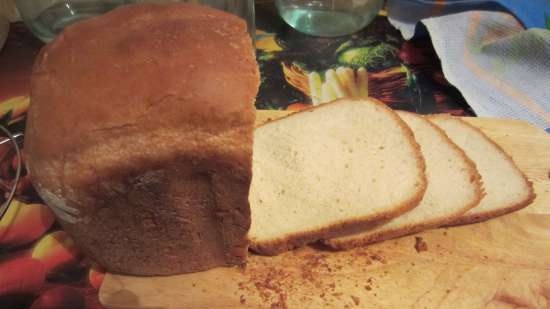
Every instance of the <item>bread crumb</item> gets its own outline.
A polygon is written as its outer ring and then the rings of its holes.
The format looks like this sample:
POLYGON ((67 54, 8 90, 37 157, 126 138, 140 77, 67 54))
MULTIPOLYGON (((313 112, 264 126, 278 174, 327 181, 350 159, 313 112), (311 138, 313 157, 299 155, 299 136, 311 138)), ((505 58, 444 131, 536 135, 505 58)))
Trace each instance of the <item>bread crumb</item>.
POLYGON ((349 297, 351 297, 356 306, 358 306, 360 303, 360 299, 356 296, 352 295, 349 297))
POLYGON ((245 304, 246 302, 246 297, 245 299, 244 295, 240 295, 240 304, 245 304))
POLYGON ((282 293, 280 295, 279 293, 279 298, 278 302, 274 303, 271 304, 271 309, 288 309, 288 307, 286 303, 286 298, 287 298, 286 294, 282 293))
POLYGON ((424 241, 422 237, 415 236, 415 243, 414 247, 418 253, 422 252, 423 251, 427 251, 428 249, 427 243, 424 241))
POLYGON ((380 262, 384 264, 386 263, 385 259, 378 253, 374 253, 376 254, 371 254, 370 257, 372 260, 380 262))

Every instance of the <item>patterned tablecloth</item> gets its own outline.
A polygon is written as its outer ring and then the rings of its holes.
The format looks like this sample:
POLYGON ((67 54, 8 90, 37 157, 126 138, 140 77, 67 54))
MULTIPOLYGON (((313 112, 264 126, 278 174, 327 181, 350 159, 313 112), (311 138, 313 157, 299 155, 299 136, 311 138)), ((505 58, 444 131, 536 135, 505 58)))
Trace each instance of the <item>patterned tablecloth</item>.
MULTIPOLYGON (((342 96, 355 93, 368 94, 383 101, 393 108, 425 113, 446 112, 458 115, 474 115, 456 89, 449 85, 443 76, 438 59, 428 38, 405 42, 396 29, 392 28, 383 12, 367 28, 350 36, 335 38, 318 38, 305 36, 288 27, 276 14, 272 4, 259 2, 257 6, 257 56, 261 70, 262 81, 256 105, 257 109, 279 109, 298 110, 342 96)), ((61 230, 50 210, 41 203, 24 172, 18 187, 16 197, 0 224, 0 309, 33 308, 54 308, 59 309, 102 308, 96 297, 103 278, 103 270, 83 255, 68 235, 61 230)), ((12 24, 7 43, 0 53, 0 121, 13 132, 23 132, 28 104, 29 77, 33 61, 42 44, 29 33, 21 23, 12 24)), ((17 163, 14 152, 9 143, 0 144, 0 188, 5 194, 10 189, 17 163)))

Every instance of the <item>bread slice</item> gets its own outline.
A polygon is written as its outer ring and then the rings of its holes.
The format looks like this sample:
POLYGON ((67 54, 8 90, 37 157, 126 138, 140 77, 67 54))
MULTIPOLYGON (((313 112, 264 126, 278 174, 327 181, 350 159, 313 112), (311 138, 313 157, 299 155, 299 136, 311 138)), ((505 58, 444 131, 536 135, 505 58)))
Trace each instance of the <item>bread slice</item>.
POLYGON ((426 188, 424 161, 410 129, 389 107, 373 99, 343 99, 306 110, 258 127, 254 135, 253 160, 253 174, 249 198, 252 222, 249 234, 252 250, 264 255, 272 255, 322 239, 338 236, 366 226, 374 221, 392 218, 416 206, 421 199, 426 188))
POLYGON ((450 223, 452 225, 472 223, 482 221, 526 207, 535 197, 532 185, 516 166, 511 158, 501 148, 478 129, 458 118, 447 115, 435 115, 428 119, 444 130, 449 137, 474 161, 481 176, 486 194, 478 206, 468 211, 461 217, 450 223))
POLYGON ((397 237, 444 225, 454 220, 479 203, 483 195, 480 177, 473 162, 465 155, 463 151, 450 140, 443 131, 422 117, 408 112, 398 112, 399 115, 413 131, 416 139, 420 146, 426 163, 426 172, 428 183, 426 192, 418 207, 385 223, 370 228, 362 232, 325 240, 322 242, 333 249, 346 249, 357 246, 397 237))

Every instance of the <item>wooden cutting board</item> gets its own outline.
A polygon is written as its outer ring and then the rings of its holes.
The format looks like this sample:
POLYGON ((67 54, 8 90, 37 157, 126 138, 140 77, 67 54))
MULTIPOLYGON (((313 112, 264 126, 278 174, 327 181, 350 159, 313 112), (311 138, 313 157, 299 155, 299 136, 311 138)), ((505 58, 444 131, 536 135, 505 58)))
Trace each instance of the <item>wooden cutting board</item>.
MULTIPOLYGON (((248 308, 252 309, 397 308, 550 308, 550 135, 522 121, 473 118, 466 120, 480 128, 505 149, 534 184, 537 197, 533 204, 524 210, 483 223, 451 228, 443 228, 344 252, 332 252, 310 247, 297 250, 275 257, 264 257, 251 255, 246 268, 220 268, 200 273, 163 277, 136 277, 107 274, 100 292, 100 301, 107 308, 162 309, 215 309, 248 308)), ((258 123, 283 116, 288 113, 279 111, 258 111, 258 123)))

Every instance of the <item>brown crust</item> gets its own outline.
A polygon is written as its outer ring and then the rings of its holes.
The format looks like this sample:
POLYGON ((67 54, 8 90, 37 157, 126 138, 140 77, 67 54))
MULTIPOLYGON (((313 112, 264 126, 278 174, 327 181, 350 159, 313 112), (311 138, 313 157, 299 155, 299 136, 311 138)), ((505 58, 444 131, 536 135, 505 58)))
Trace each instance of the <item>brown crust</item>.
POLYGON ((295 113, 286 116, 272 121, 274 122, 303 113, 311 112, 329 106, 351 102, 362 104, 368 102, 382 107, 397 123, 401 128, 414 149, 417 161, 421 171, 419 188, 416 194, 393 209, 375 216, 364 217, 342 222, 336 222, 331 225, 321 229, 288 235, 283 238, 274 240, 267 242, 257 243, 251 238, 250 249, 259 254, 266 255, 274 255, 321 240, 340 236, 352 233, 377 223, 393 218, 410 210, 417 206, 421 200, 427 188, 427 181, 425 173, 425 162, 420 150, 420 146, 417 144, 412 131, 404 121, 392 110, 383 103, 373 98, 363 99, 351 99, 347 98, 337 100, 295 113))
MULTIPOLYGON (((426 123, 434 129, 459 155, 466 163, 468 167, 468 171, 471 176, 471 182, 475 184, 475 198, 455 214, 440 218, 425 221, 421 223, 394 229, 382 231, 366 235, 362 238, 349 240, 335 238, 323 240, 322 243, 332 249, 337 250, 346 250, 390 239, 404 236, 445 225, 456 220, 469 210, 477 206, 485 194, 482 187, 481 176, 477 170, 475 163, 467 156, 463 150, 454 143, 442 129, 426 119, 426 123)), ((422 119, 426 118, 409 112, 400 111, 400 112, 415 115, 422 119)))
POLYGON ((458 117, 454 117, 446 114, 442 115, 431 115, 430 117, 452 118, 458 120, 463 124, 473 129, 481 134, 486 140, 497 148, 513 166, 518 173, 524 180, 529 192, 525 199, 517 203, 494 210, 479 214, 471 215, 466 214, 446 224, 449 226, 463 225, 485 221, 492 218, 516 211, 528 206, 536 197, 534 191, 532 182, 528 180, 524 173, 518 168, 513 159, 509 154, 505 152, 503 148, 486 135, 481 129, 472 125, 458 117))
POLYGON ((224 265, 242 264, 246 261, 248 241, 246 236, 250 223, 248 192, 251 177, 252 141, 254 118, 254 101, 259 83, 259 73, 246 23, 235 15, 203 6, 179 3, 162 5, 142 4, 122 6, 108 13, 71 25, 42 50, 33 68, 31 79, 31 104, 27 120, 25 144, 27 162, 33 183, 44 200, 57 211, 59 220, 82 250, 111 272, 141 275, 163 275, 197 271, 224 265), (59 216, 60 209, 73 209, 75 216, 59 216))

